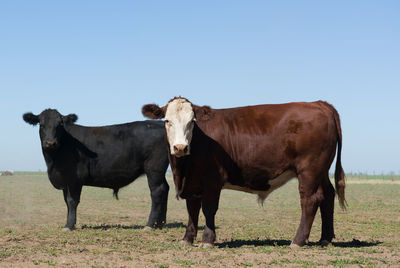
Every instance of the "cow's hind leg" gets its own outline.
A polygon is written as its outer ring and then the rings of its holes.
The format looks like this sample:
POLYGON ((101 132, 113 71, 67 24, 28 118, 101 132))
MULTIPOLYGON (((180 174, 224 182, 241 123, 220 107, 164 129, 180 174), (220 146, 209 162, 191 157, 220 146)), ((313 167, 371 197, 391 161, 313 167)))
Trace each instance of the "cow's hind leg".
POLYGON ((215 216, 218 209, 219 201, 219 193, 217 197, 217 198, 213 200, 202 200, 202 210, 205 217, 206 223, 205 228, 203 232, 202 241, 200 246, 204 248, 213 247, 214 243, 216 239, 215 226, 215 216))
POLYGON ((189 217, 188 223, 185 235, 183 239, 183 244, 193 244, 193 242, 197 235, 198 227, 198 223, 199 213, 201 206, 201 199, 195 199, 191 200, 186 200, 186 204, 189 217))
POLYGON ((63 231, 66 231, 75 229, 76 219, 77 212, 76 214, 77 207, 80 201, 80 197, 82 188, 82 185, 68 185, 63 191, 64 199, 68 209, 67 219, 67 223, 63 229, 63 231))
POLYGON ((328 173, 323 179, 323 180, 321 185, 324 197, 320 205, 320 209, 322 222, 322 230, 320 242, 322 245, 326 245, 330 243, 335 236, 334 233, 334 224, 333 220, 334 216, 334 205, 335 191, 329 179, 328 173))
POLYGON ((318 176, 314 176, 313 174, 303 173, 298 176, 299 182, 299 188, 301 208, 301 217, 300 224, 297 231, 296 235, 292 243, 291 247, 302 246, 308 243, 308 240, 317 209, 322 199, 322 189, 319 185, 318 176))
POLYGON ((148 221, 147 226, 152 228, 154 227, 158 228, 162 228, 166 221, 167 206, 168 198, 169 186, 166 180, 164 172, 147 171, 148 184, 150 189, 152 203, 151 210, 148 221))

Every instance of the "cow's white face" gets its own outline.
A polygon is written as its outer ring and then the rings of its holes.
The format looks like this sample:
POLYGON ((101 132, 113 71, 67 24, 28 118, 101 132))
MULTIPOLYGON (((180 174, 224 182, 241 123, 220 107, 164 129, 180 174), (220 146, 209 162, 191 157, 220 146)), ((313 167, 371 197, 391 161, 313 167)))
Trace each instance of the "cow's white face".
POLYGON ((190 154, 190 144, 192 139, 195 117, 194 111, 191 103, 184 99, 179 98, 170 102, 167 107, 165 114, 165 125, 167 137, 169 143, 170 149, 171 154, 180 157, 190 154))

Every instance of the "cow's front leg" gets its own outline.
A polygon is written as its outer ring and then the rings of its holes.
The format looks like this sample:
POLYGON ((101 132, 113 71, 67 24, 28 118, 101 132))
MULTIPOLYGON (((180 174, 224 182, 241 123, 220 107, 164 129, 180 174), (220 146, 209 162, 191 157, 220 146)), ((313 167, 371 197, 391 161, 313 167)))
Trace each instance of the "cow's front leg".
POLYGON ((201 199, 196 199, 192 200, 186 200, 186 204, 189 217, 188 223, 185 235, 183 239, 183 244, 193 244, 193 242, 197 235, 198 225, 198 221, 199 213, 201 205, 201 199))
POLYGON ((218 209, 219 201, 219 193, 218 195, 215 199, 209 200, 202 200, 202 210, 205 217, 206 223, 206 225, 203 234, 202 241, 200 245, 200 247, 207 248, 213 247, 216 239, 215 226, 215 215, 218 209))
POLYGON ((65 227, 64 226, 63 231, 66 231, 75 229, 76 219, 76 210, 78 205, 80 201, 80 198, 82 187, 81 185, 68 185, 63 191, 64 199, 68 209, 67 220, 65 227))

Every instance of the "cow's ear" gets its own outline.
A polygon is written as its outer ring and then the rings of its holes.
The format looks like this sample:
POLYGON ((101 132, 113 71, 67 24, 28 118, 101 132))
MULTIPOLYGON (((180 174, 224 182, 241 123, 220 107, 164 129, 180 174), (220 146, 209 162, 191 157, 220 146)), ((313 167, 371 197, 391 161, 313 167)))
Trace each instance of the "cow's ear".
POLYGON ((142 114, 146 117, 153 119, 160 119, 165 117, 165 112, 166 106, 160 108, 158 105, 154 104, 147 104, 142 107, 142 114))
POLYGON ((202 107, 197 106, 193 106, 193 108, 195 115, 196 120, 204 121, 207 120, 211 119, 213 116, 213 110, 208 106, 200 106, 202 107))
POLYGON ((71 124, 76 122, 78 118, 76 114, 70 114, 66 116, 64 116, 62 117, 63 123, 66 124, 71 124))
POLYGON ((39 121, 39 116, 35 115, 34 114, 30 112, 31 113, 27 113, 23 114, 23 120, 27 123, 32 125, 36 125, 38 124, 40 120, 39 121))

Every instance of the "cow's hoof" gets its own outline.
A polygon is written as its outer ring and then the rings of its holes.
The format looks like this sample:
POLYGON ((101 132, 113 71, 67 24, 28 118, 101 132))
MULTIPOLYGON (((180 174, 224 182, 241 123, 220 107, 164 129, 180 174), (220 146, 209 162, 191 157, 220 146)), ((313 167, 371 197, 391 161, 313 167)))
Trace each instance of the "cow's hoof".
POLYGON ((291 249, 294 250, 300 249, 302 247, 300 245, 293 243, 291 243, 290 246, 291 249))
POLYGON ((190 241, 185 240, 181 240, 180 242, 179 240, 179 245, 183 247, 188 247, 192 246, 192 243, 188 242, 190 241))
POLYGON ((153 230, 153 228, 149 226, 145 226, 142 230, 144 232, 149 232, 153 230))
POLYGON ((323 247, 326 247, 332 244, 331 243, 331 242, 327 240, 322 240, 318 243, 323 247))
POLYGON ((212 248, 215 246, 211 243, 208 243, 200 242, 198 246, 200 248, 212 248))
POLYGON ((165 220, 163 221, 155 222, 157 223, 153 226, 158 229, 162 229, 164 226, 166 222, 165 220))
POLYGON ((74 228, 64 227, 63 229, 62 227, 62 232, 68 232, 74 230, 74 228))

